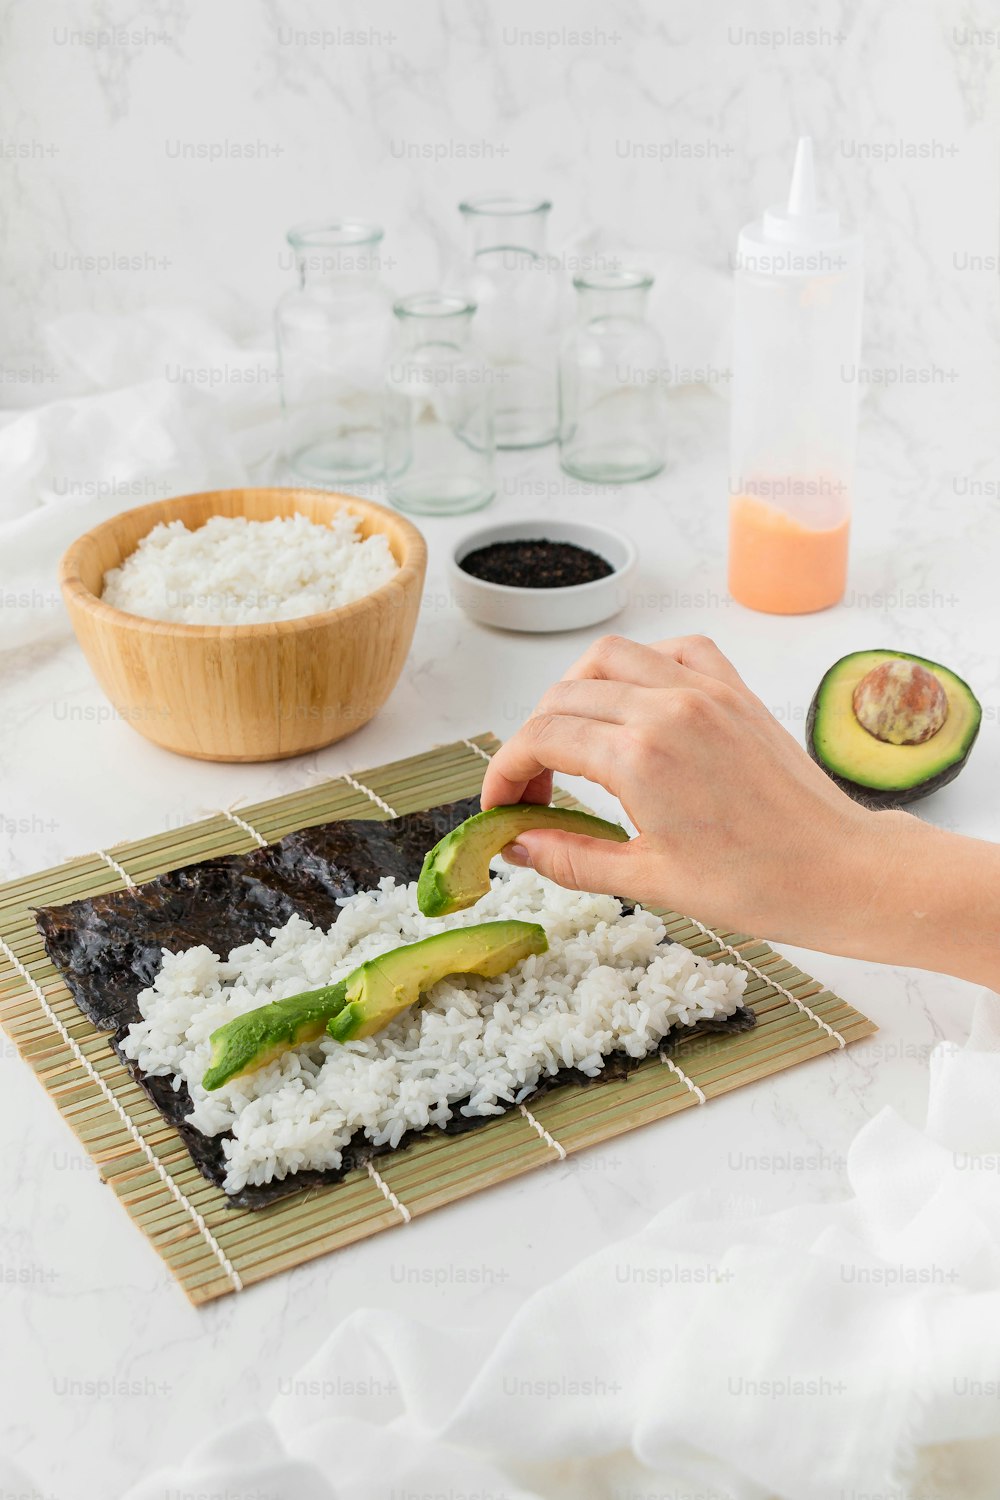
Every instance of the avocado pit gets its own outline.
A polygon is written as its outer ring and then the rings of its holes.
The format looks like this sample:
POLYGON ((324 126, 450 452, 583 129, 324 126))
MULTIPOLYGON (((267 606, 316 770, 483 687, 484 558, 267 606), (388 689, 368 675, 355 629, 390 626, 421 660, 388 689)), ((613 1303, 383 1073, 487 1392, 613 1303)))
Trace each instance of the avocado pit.
POLYGON ((852 700, 853 711, 860 725, 878 740, 891 745, 916 745, 924 743, 940 731, 948 717, 949 705, 945 689, 935 674, 918 662, 907 659, 886 660, 874 667, 856 685, 852 700))

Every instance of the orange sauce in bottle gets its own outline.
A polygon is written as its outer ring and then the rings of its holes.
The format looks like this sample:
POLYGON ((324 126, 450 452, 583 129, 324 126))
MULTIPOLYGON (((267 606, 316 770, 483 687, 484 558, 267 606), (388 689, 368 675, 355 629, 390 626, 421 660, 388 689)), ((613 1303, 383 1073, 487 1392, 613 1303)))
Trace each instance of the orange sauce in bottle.
POLYGON ((730 508, 728 588, 735 601, 755 610, 775 614, 797 614, 817 611, 834 605, 842 598, 846 584, 849 530, 849 516, 832 527, 816 529, 804 525, 787 512, 745 492, 731 497, 730 508))

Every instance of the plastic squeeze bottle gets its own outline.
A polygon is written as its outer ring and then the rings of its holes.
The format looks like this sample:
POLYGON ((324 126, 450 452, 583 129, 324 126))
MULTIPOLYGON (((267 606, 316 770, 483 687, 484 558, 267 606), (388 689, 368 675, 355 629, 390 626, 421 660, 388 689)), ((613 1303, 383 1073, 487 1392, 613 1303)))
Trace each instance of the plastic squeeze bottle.
POLYGON ((787 205, 771 208, 740 232, 735 278, 730 490, 729 591, 737 601, 756 610, 780 614, 808 613, 836 604, 845 589, 854 466, 863 284, 862 242, 842 230, 837 212, 817 202, 811 139, 799 140, 787 205))

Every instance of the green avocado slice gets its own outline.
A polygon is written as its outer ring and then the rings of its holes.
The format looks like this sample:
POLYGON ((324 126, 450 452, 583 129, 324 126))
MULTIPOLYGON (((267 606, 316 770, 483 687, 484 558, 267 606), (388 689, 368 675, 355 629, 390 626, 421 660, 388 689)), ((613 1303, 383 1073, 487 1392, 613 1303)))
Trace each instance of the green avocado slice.
POLYGON ((399 1012, 417 1001, 420 995, 449 973, 475 973, 482 977, 495 977, 530 955, 547 951, 545 930, 537 924, 507 920, 456 928, 392 950, 361 965, 336 984, 264 1005, 231 1020, 211 1034, 211 1060, 202 1080, 204 1089, 212 1091, 233 1079, 254 1072, 289 1049, 320 1038, 325 1032, 342 1042, 371 1035, 389 1024, 399 1012))
POLYGON ((591 837, 626 843, 630 836, 621 826, 577 810, 523 803, 498 807, 472 816, 450 832, 431 849, 425 858, 417 886, 417 898, 420 912, 431 917, 447 915, 472 905, 490 890, 490 860, 522 833, 533 828, 549 828, 591 837))
POLYGON ((388 1025, 400 1012, 417 1001, 420 995, 449 974, 467 973, 486 978, 495 977, 531 955, 545 952, 548 945, 544 929, 536 924, 513 920, 502 920, 449 930, 407 946, 399 947, 360 966, 347 978, 347 1001, 330 1020, 326 1028, 331 1036, 342 1042, 368 1037, 388 1025))
POLYGON ((941 664, 908 653, 882 648, 851 653, 837 661, 824 675, 813 698, 806 722, 806 747, 811 757, 853 798, 869 808, 898 808, 938 790, 956 777, 964 766, 980 728, 982 709, 969 684, 941 664), (878 737, 858 719, 856 694, 861 684, 873 681, 871 674, 888 663, 911 663, 929 672, 943 690, 946 703, 943 722, 917 743, 897 743, 878 737))
POLYGON ((322 1036, 330 1019, 346 1002, 347 980, 335 984, 259 1007, 233 1019, 214 1031, 210 1038, 212 1048, 209 1065, 202 1079, 203 1087, 210 1092, 235 1078, 256 1071, 287 1050, 322 1036))

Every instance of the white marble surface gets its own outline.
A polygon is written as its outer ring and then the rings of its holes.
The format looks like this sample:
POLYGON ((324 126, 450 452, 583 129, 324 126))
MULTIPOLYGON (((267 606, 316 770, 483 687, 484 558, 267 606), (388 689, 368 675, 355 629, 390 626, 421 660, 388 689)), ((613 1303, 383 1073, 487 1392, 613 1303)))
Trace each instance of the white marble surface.
MULTIPOLYGON (((347 212, 385 224, 388 279, 403 293, 435 280, 461 241, 457 200, 477 192, 548 193, 554 201, 552 246, 559 249, 582 229, 597 229, 612 249, 641 245, 725 271, 737 229, 785 189, 797 134, 813 132, 822 191, 869 236, 868 349, 873 360, 925 363, 931 336, 939 363, 967 365, 984 350, 983 291, 995 284, 1000 63, 995 17, 985 0, 860 3, 722 0, 703 9, 672 0, 486 0, 414 5, 404 0, 218 0, 206 7, 184 0, 6 0, 0 98, 6 236, 0 308, 6 351, 34 351, 38 320, 85 306, 112 312, 186 299, 252 328, 293 278, 283 231, 303 219, 347 212)), ((44 396, 55 380, 51 364, 38 374, 44 396)))
MULTIPOLYGON (((642 574, 632 606, 614 628, 646 640, 697 629, 713 635, 798 737, 816 680, 836 656, 869 645, 896 645, 947 661, 975 684, 986 709, 982 738, 963 777, 927 804, 923 816, 952 828, 1000 839, 996 577, 1000 576, 996 423, 997 57, 975 30, 992 24, 985 6, 828 4, 691 7, 673 3, 463 5, 341 4, 336 9, 287 0, 16 3, 7 4, 0 81, 7 225, 0 307, 6 335, 3 405, 44 401, 67 375, 47 353, 19 379, 14 358, 37 355, 44 320, 83 308, 118 312, 182 299, 221 314, 234 332, 258 329, 289 276, 281 235, 289 222, 344 208, 385 222, 399 291, 433 280, 453 252, 459 195, 509 186, 554 192, 556 244, 585 228, 724 271, 735 232, 782 184, 794 135, 811 128, 835 196, 870 244, 866 364, 901 383, 866 402, 849 599, 841 608, 804 620, 752 616, 724 598, 725 403, 704 388, 672 393, 671 468, 656 482, 627 491, 581 496, 560 478, 553 453, 503 458, 496 515, 577 514, 612 520, 642 542, 642 574), (175 143, 263 142, 267 154, 215 164, 170 156, 175 143), (506 28, 599 28, 601 42, 508 40, 506 28), (370 32, 361 45, 294 39, 329 27, 370 32), (107 43, 91 33, 122 24, 137 35, 107 43), (135 257, 112 271, 86 257, 135 257), (773 34, 812 27, 814 41, 773 34)), ((919 1118, 930 1046, 965 1034, 972 994, 958 981, 816 955, 795 956, 882 1027, 876 1038, 364 1243, 198 1313, 189 1308, 8 1043, 0 1041, 0 1280, 0 1447, 30 1478, 10 1495, 101 1500, 218 1427, 261 1411, 348 1308, 403 1307, 434 1327, 470 1319, 500 1327, 520 1298, 578 1257, 641 1224, 680 1193, 708 1187, 740 1209, 844 1194, 843 1152, 859 1125, 887 1102, 919 1118)), ((0 655, 0 868, 5 878, 191 818, 236 798, 261 798, 486 728, 507 735, 593 633, 543 639, 487 633, 454 612, 443 584, 444 551, 463 523, 428 523, 432 568, 413 654, 387 709, 355 738, 311 758, 272 766, 213 766, 171 758, 113 718, 75 645, 67 640, 0 655)), ((694 329, 688 356, 713 351, 694 329)))

